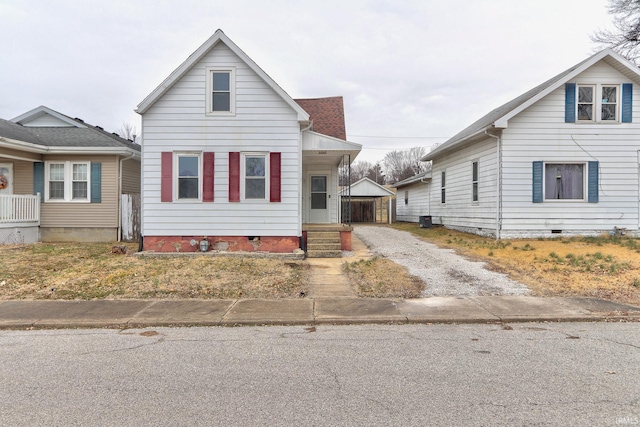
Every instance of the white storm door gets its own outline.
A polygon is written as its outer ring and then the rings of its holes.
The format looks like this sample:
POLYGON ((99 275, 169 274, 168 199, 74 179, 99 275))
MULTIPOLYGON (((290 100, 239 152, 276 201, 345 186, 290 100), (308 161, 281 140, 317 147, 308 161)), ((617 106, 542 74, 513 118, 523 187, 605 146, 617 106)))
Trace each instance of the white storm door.
POLYGON ((329 212, 327 186, 327 175, 312 175, 310 178, 310 223, 329 223, 329 212))

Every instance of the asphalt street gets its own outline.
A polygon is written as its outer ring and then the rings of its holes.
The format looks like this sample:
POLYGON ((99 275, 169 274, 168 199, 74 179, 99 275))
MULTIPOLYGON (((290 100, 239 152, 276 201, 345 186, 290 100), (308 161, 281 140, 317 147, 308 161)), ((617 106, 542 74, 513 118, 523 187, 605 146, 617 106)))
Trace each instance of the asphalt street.
POLYGON ((640 419, 640 322, 594 323, 518 323, 514 324, 299 326, 178 328, 0 331, 0 426, 42 426, 251 425, 421 426, 606 425, 639 425, 640 419))

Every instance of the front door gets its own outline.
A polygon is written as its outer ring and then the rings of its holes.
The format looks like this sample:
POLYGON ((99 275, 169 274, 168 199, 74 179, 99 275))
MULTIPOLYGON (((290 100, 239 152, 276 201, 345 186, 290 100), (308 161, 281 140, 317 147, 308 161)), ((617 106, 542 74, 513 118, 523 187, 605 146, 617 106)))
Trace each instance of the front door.
POLYGON ((329 221, 328 196, 327 187, 327 175, 312 175, 310 178, 310 223, 328 223, 329 221))
POLYGON ((0 163, 0 195, 8 195, 13 194, 13 163, 0 163))

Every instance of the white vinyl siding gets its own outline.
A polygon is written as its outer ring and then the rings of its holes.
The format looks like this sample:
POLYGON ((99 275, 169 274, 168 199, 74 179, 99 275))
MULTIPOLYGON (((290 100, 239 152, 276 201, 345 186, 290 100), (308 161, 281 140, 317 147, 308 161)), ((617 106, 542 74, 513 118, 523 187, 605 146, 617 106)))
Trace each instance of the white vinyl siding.
POLYGON ((144 216, 143 233, 148 236, 170 235, 247 236, 301 236, 300 193, 300 175, 301 151, 300 130, 295 111, 223 43, 219 44, 167 91, 142 117, 142 125, 144 141, 143 188, 142 200, 144 216), (161 173, 161 152, 173 152, 177 146, 182 151, 214 152, 214 202, 209 204, 184 202, 176 204, 161 203, 160 193, 161 173), (271 203, 268 198, 258 203, 229 203, 229 152, 281 152, 281 202, 271 203), (207 68, 235 69, 235 116, 206 115, 206 101, 207 95, 205 78, 207 68))
POLYGON ((412 222, 417 223, 419 220, 419 216, 428 215, 430 214, 430 208, 429 204, 430 200, 429 194, 430 182, 417 182, 398 189, 398 195, 402 192, 408 193, 408 197, 409 203, 406 204, 401 202, 396 204, 396 221, 412 222))
MULTIPOLYGON (((502 223, 503 237, 549 236, 552 230, 560 230, 567 234, 607 232, 615 226, 634 230, 638 229, 638 128, 640 124, 639 83, 633 83, 633 123, 564 123, 564 112, 565 96, 564 85, 509 121, 508 128, 503 131, 502 141, 503 147, 502 223), (599 161, 599 203, 577 203, 573 200, 532 203, 532 164, 535 160, 547 163, 585 163, 599 161)), ((620 84, 629 81, 629 77, 620 73, 602 61, 575 78, 574 82, 591 82, 595 84, 620 84)))
POLYGON ((465 149, 444 156, 433 161, 433 174, 430 209, 434 224, 442 224, 452 228, 464 230, 481 229, 483 234, 491 234, 495 232, 496 224, 496 196, 497 192, 496 143, 494 138, 488 138, 470 145, 465 149), (473 188, 470 184, 473 178, 471 165, 472 161, 477 161, 481 166, 478 170, 478 194, 479 202, 471 204, 473 188), (441 203, 441 171, 446 171, 446 203, 441 203))
MULTIPOLYGON (((98 162, 102 164, 101 171, 101 203, 41 203, 41 227, 63 227, 70 228, 83 227, 114 228, 114 234, 118 224, 118 156, 74 156, 72 162, 98 162)), ((45 161, 49 161, 53 163, 62 163, 69 160, 71 156, 50 155, 45 157, 45 161)), ((33 175, 33 165, 30 163, 30 174, 33 175)))

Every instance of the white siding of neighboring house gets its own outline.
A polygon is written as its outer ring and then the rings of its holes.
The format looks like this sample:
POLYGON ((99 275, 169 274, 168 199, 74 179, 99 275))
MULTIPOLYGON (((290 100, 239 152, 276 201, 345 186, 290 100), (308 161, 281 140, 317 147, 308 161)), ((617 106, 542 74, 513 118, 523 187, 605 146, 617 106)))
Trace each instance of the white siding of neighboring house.
POLYGON ((396 220, 400 221, 417 223, 419 220, 419 216, 430 215, 430 181, 424 182, 419 181, 397 189, 396 202, 396 220), (405 191, 408 191, 408 203, 405 205, 405 191))
POLYGON ((299 181, 301 154, 300 131, 296 112, 224 44, 220 43, 215 47, 145 113, 142 122, 144 142, 143 184, 144 234, 148 236, 176 235, 243 236, 301 236, 301 226, 299 204, 300 194, 299 181), (215 151, 214 203, 182 202, 164 203, 160 201, 161 152, 182 151, 215 151), (262 202, 228 202, 229 152, 281 152, 282 169, 281 182, 282 201, 278 203, 262 202), (205 116, 205 70, 207 66, 235 67, 236 91, 236 116, 226 118, 205 116))
MULTIPOLYGON (((562 234, 594 234, 611 230, 616 226, 634 230, 638 230, 638 161, 640 118, 640 84, 633 83, 633 123, 590 124, 564 123, 565 90, 564 85, 509 121, 508 128, 503 131, 503 188, 502 237, 551 236, 551 230, 562 230, 562 234), (541 203, 532 203, 532 161, 559 162, 585 162, 599 160, 599 203, 590 203, 583 201, 545 201, 541 203)), ((631 83, 630 79, 601 61, 570 82, 583 83, 605 83, 614 84, 631 83)), ((439 175, 434 172, 434 180, 439 175)))
POLYGON ((451 228, 466 231, 472 231, 487 235, 494 235, 496 230, 497 160, 497 144, 495 138, 488 137, 463 149, 435 159, 432 165, 432 178, 430 192, 430 212, 434 224, 441 224, 451 228), (478 161, 479 186, 479 199, 477 203, 472 202, 472 165, 473 161, 478 161), (441 203, 441 173, 444 169, 446 173, 446 197, 445 204, 441 203))

